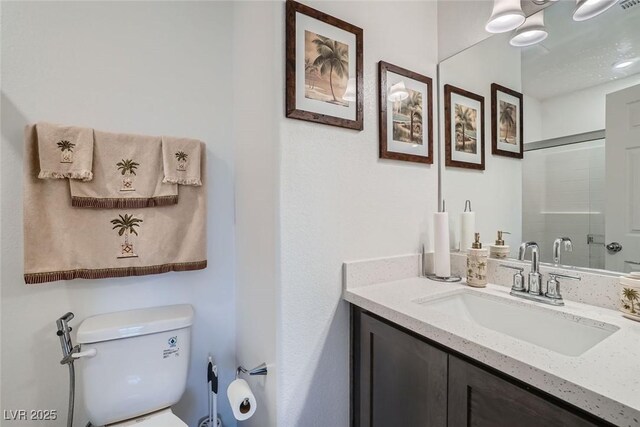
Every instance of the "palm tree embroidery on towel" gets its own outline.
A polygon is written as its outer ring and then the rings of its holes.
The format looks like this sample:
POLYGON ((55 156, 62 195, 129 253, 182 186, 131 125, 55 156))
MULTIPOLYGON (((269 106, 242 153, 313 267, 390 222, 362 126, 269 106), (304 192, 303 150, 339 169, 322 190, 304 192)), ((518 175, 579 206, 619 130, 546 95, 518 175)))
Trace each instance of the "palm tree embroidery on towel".
POLYGON ((140 164, 130 159, 124 159, 116 164, 118 170, 120 170, 123 177, 122 180, 122 186, 120 191, 135 191, 133 184, 133 175, 137 175, 135 171, 140 164))
POLYGON ((134 227, 139 227, 143 220, 135 217, 131 214, 126 214, 124 216, 119 214, 119 218, 116 218, 110 221, 113 225, 112 229, 117 230, 119 236, 124 236, 124 242, 121 246, 121 250, 117 258, 126 258, 139 257, 135 253, 133 244, 128 240, 131 234, 139 235, 134 227))
POLYGON ((187 167, 187 162, 188 154, 182 151, 175 152, 175 156, 177 160, 177 170, 180 171, 186 171, 187 167))
POLYGON ((67 140, 60 140, 56 145, 61 151, 61 163, 73 163, 73 149, 76 144, 71 142, 67 140))

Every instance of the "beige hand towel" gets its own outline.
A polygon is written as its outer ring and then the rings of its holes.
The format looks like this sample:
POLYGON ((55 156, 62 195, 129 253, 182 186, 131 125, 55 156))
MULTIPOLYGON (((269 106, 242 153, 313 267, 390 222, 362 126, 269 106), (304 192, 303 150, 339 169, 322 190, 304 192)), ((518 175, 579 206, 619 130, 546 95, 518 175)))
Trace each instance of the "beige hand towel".
POLYGON ((94 147, 94 179, 89 182, 81 182, 69 181, 73 207, 105 208, 138 208, 169 205, 178 203, 178 185, 163 182, 162 139, 158 137, 111 133, 94 131, 95 136, 94 147))
POLYGON ((182 138, 162 137, 162 144, 164 175, 163 182, 183 185, 202 186, 201 179, 200 160, 201 154, 200 152, 202 143, 197 140, 182 138))
POLYGON ((59 179, 68 178, 76 180, 88 181, 92 180, 93 144, 93 129, 70 126, 63 126, 47 123, 38 123, 36 127, 38 142, 38 150, 40 170, 37 178, 45 179, 50 178, 59 179))
MULTIPOLYGON (((202 269, 206 268, 207 260, 206 169, 203 165, 202 187, 186 186, 180 190, 180 203, 157 208, 81 209, 72 207, 68 183, 62 180, 38 180, 38 159, 37 144, 34 126, 26 128, 24 158, 24 279, 27 284, 80 278, 89 279, 130 276, 202 269)), ((140 161, 139 172, 145 163, 140 161)), ((203 151, 202 164, 206 163, 203 151)))

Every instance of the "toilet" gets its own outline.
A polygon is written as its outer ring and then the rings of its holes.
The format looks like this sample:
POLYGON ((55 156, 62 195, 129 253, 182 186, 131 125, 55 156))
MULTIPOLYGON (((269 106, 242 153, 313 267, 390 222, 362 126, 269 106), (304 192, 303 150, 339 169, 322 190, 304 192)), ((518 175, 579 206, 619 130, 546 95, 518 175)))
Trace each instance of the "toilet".
POLYGON ((77 332, 77 342, 81 345, 75 365, 79 373, 87 416, 93 426, 123 427, 127 426, 146 427, 188 427, 171 410, 171 406, 178 402, 185 390, 190 356, 190 333, 194 312, 191 305, 185 304, 117 312, 88 317, 79 325, 77 332))

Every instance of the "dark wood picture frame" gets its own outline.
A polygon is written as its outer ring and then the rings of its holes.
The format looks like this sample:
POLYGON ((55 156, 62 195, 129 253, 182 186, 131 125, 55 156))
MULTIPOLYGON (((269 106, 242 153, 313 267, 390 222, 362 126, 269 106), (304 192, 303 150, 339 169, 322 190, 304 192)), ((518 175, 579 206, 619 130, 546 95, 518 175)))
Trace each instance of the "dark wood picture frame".
POLYGON ((428 164, 433 164, 433 84, 431 78, 391 64, 380 60, 378 67, 379 91, 379 154, 380 158, 398 160, 428 164), (388 104, 387 99, 387 72, 391 72, 426 85, 426 91, 425 89, 427 107, 422 109, 426 112, 426 116, 422 117, 423 123, 426 123, 428 129, 427 140, 427 156, 389 151, 387 137, 388 130, 387 125, 388 104))
POLYGON ((523 159, 524 138, 523 137, 524 130, 523 123, 523 94, 495 83, 491 83, 491 118, 492 154, 502 156, 523 159), (519 100, 519 112, 518 116, 519 122, 519 152, 514 152, 498 149, 498 111, 497 92, 502 92, 512 96, 519 100))
POLYGON ((363 29, 292 0, 287 0, 286 5, 286 117, 357 130, 363 130, 363 29), (352 120, 300 109, 296 105, 296 13, 300 13, 355 35, 356 95, 355 107, 356 117, 352 120))
POLYGON ((484 97, 454 86, 446 84, 444 87, 444 102, 445 126, 444 130, 445 152, 445 166, 465 168, 470 169, 485 170, 485 124, 484 97), (482 126, 482 131, 479 137, 480 146, 479 147, 481 158, 481 163, 475 163, 452 160, 452 153, 451 128, 452 114, 451 97, 452 93, 480 102, 480 117, 479 122, 482 126))

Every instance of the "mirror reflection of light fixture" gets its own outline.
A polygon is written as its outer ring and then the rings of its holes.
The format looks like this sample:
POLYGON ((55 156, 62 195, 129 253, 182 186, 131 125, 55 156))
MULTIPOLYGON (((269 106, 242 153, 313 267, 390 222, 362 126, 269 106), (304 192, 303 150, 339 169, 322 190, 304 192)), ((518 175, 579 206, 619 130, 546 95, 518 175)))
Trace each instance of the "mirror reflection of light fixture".
POLYGON ((616 70, 618 70, 626 68, 632 65, 636 62, 637 62, 638 58, 630 58, 628 59, 624 59, 616 62, 611 66, 616 70))
POLYGON ((616 4, 619 0, 576 0, 576 8, 574 12, 573 17, 574 21, 584 21, 592 18, 602 13, 608 9, 616 4))
POLYGON ((492 33, 501 33, 510 31, 515 29, 525 22, 525 16, 521 7, 520 0, 494 0, 493 10, 490 18, 485 27, 485 31, 492 33))
POLYGON ((356 86, 355 78, 349 78, 347 84, 346 89, 342 97, 343 101, 353 102, 357 101, 356 100, 356 91, 355 84, 356 86))
POLYGON ((390 102, 394 102, 401 101, 408 98, 409 94, 407 90, 403 81, 399 81, 401 82, 392 85, 389 91, 388 99, 390 102))
POLYGON ((532 45, 540 42, 547 38, 548 34, 544 25, 544 10, 542 10, 527 18, 524 24, 518 28, 514 35, 510 40, 510 45, 517 47, 523 47, 532 45))

